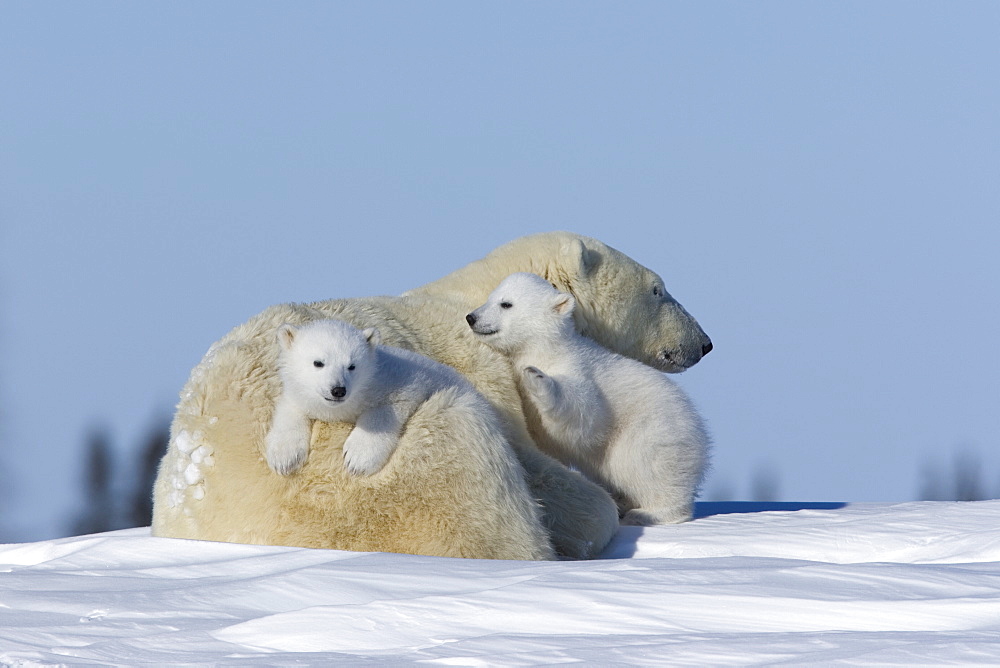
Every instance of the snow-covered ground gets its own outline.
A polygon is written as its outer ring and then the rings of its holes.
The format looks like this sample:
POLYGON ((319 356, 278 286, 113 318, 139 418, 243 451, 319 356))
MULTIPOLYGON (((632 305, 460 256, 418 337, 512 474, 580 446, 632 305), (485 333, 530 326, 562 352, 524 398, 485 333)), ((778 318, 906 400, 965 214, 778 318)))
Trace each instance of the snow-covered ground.
POLYGON ((679 526, 622 529, 600 560, 585 562, 504 562, 240 545, 154 538, 142 529, 0 547, 0 662, 12 665, 171 664, 266 665, 342 664, 351 666, 419 663, 453 665, 676 665, 823 664, 885 665, 1000 664, 1000 500, 971 503, 839 504, 699 504, 698 520, 679 526))

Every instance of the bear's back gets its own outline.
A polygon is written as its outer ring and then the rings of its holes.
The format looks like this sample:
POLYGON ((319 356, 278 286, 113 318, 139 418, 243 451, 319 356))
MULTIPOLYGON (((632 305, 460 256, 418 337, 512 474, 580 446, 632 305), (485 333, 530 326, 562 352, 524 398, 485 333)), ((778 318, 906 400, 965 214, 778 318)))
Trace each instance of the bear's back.
POLYGON ((454 368, 435 361, 426 356, 404 349, 391 346, 380 345, 376 348, 378 376, 374 380, 375 385, 380 386, 383 394, 391 400, 395 398, 404 399, 422 399, 444 389, 455 388, 464 392, 474 392, 471 383, 454 368))

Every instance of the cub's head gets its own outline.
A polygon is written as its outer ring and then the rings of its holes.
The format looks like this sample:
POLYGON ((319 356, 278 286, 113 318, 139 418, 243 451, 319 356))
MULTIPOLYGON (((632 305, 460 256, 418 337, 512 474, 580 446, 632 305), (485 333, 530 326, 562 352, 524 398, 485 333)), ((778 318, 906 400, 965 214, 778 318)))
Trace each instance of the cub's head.
POLYGON ((538 275, 527 273, 514 273, 504 279, 489 296, 486 303, 467 315, 466 320, 474 333, 485 343, 496 350, 509 353, 518 351, 531 341, 537 343, 566 336, 572 332, 574 327, 572 316, 576 300, 570 295, 560 292, 538 275))
POLYGON ((278 329, 278 340, 281 346, 280 371, 286 391, 315 411, 326 412, 343 410, 349 411, 353 405, 362 402, 364 390, 372 376, 375 359, 374 348, 380 339, 377 329, 359 330, 345 322, 332 319, 323 319, 299 327, 286 323, 278 329))

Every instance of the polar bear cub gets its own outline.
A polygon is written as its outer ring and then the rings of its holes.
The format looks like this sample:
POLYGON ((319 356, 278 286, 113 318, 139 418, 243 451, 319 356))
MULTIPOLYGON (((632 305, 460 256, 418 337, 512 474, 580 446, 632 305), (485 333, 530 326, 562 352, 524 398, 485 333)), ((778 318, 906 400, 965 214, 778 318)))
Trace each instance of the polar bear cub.
POLYGON ((481 341, 506 355, 514 365, 533 437, 542 448, 607 488, 617 500, 624 524, 639 525, 682 522, 691 519, 694 499, 707 467, 709 440, 702 421, 685 394, 662 373, 639 362, 611 352, 576 331, 573 318, 574 298, 553 288, 545 279, 531 273, 515 273, 506 278, 490 295, 486 303, 465 317, 470 327, 481 341))
POLYGON ((345 466, 354 475, 371 475, 385 465, 397 446, 405 424, 421 404, 439 390, 456 387, 474 391, 470 383, 455 370, 421 355, 402 349, 381 345, 377 329, 360 330, 341 320, 323 319, 298 327, 286 323, 277 330, 280 346, 279 373, 284 388, 275 403, 272 425, 265 439, 265 453, 268 464, 277 473, 287 475, 300 468, 308 456, 313 420, 349 422, 355 425, 343 445, 345 466))

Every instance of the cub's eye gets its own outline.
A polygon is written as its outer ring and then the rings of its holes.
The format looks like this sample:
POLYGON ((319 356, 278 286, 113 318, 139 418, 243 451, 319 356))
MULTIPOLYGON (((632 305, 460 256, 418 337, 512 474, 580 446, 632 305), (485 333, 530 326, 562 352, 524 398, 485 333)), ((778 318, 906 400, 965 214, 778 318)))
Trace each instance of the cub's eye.
POLYGON ((500 307, 504 309, 508 309, 512 308, 513 304, 505 301, 500 303, 500 307))
POLYGON ((658 287, 660 286, 654 286, 653 289, 653 295, 657 297, 663 296, 662 295, 662 290, 658 287))
POLYGON ((322 368, 325 366, 324 362, 323 362, 319 360, 315 360, 313 363, 314 367, 318 368, 322 368))
POLYGON ((354 371, 356 367, 354 366, 356 365, 352 364, 348 366, 348 371, 354 371))

